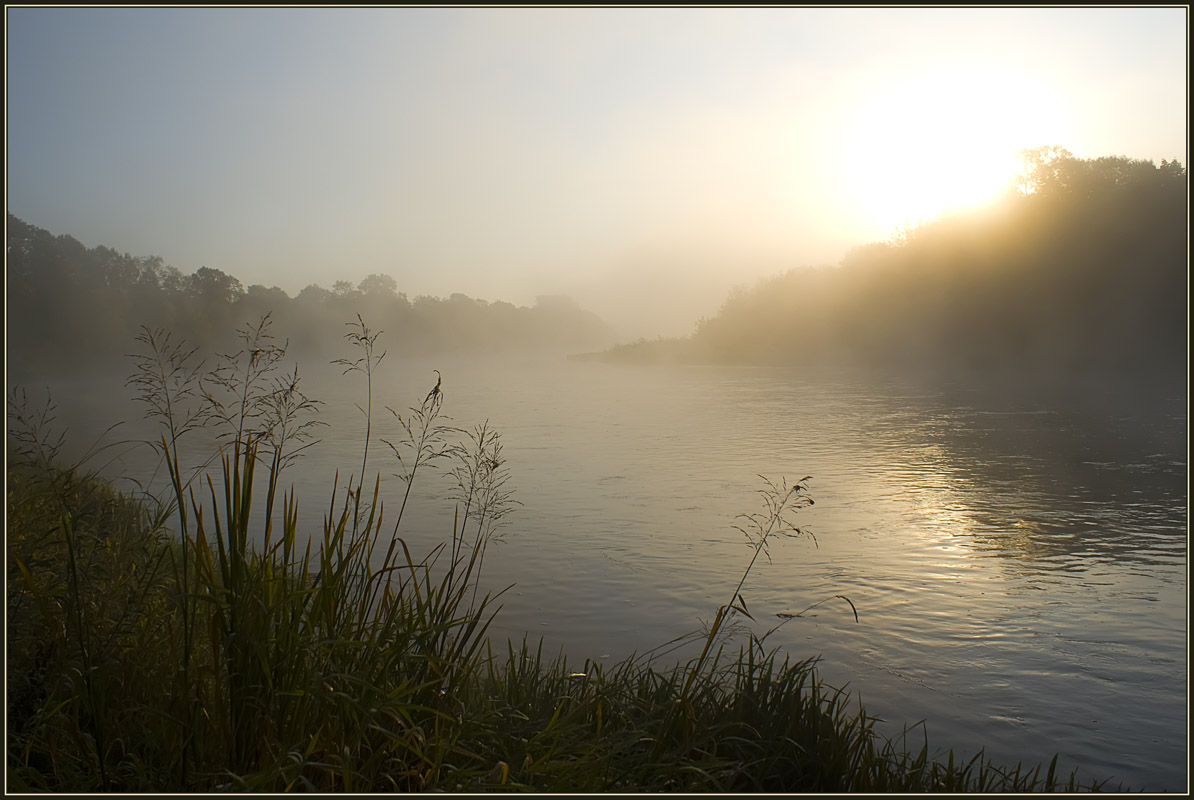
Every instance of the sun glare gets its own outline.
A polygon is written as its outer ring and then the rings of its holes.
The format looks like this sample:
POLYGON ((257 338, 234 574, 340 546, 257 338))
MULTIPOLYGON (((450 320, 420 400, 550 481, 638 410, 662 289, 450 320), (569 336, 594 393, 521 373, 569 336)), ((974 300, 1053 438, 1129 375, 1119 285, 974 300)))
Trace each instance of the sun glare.
POLYGON ((906 224, 931 219, 948 210, 975 207, 995 197, 1009 182, 1017 170, 1016 151, 1041 143, 1032 137, 1047 136, 1060 112, 1034 83, 1004 70, 972 67, 941 68, 873 86, 861 101, 844 142, 848 148, 846 179, 854 206, 876 226, 892 231, 906 224))

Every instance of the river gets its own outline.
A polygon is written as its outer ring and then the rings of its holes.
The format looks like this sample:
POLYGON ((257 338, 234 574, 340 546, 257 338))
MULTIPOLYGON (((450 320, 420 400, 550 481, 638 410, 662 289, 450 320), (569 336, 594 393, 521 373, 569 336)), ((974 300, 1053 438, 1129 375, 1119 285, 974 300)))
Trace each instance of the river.
MULTIPOLYGON (((951 748, 966 758, 983 748, 995 761, 1037 763, 1059 752, 1059 768, 1145 790, 1185 790, 1187 777, 1188 441, 1185 397, 1154 398, 1146 412, 1095 397, 1077 404, 1041 392, 1002 393, 846 376, 812 378, 776 368, 638 367, 550 360, 439 359, 401 362, 392 356, 381 364, 374 386, 374 437, 368 472, 381 474, 390 514, 401 494, 396 464, 381 440, 399 433, 386 404, 400 411, 422 399, 442 371, 445 412, 461 427, 487 421, 502 434, 516 506, 484 565, 487 587, 508 589, 492 631, 500 639, 528 634, 579 667, 586 658, 614 661, 700 628, 728 599, 752 556, 736 515, 761 511, 761 476, 791 482, 806 477, 814 503, 794 519, 813 536, 775 541, 750 574, 742 592, 762 631, 821 600, 827 601, 805 616, 785 620, 766 641, 797 658, 820 654, 820 674, 884 720, 889 735, 923 720, 909 735, 909 747, 951 748)), ((365 380, 320 367, 304 379, 309 393, 323 401, 321 438, 288 473, 313 530, 327 508, 332 476, 360 470, 365 380)), ((54 392, 63 419, 85 433, 140 413, 127 393, 60 384, 54 392)), ((402 528, 415 549, 426 550, 450 534, 452 513, 443 473, 426 473, 402 528)), ((143 450, 113 461, 108 470, 146 476, 143 450)), ((133 419, 120 436, 144 436, 144 425, 133 419)))

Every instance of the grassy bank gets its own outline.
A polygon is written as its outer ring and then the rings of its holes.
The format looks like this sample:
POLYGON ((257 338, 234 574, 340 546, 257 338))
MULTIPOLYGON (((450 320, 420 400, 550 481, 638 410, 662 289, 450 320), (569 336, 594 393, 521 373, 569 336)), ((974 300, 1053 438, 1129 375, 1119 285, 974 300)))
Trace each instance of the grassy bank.
MULTIPOLYGON (((814 659, 790 661, 755 637, 733 654, 721 649, 723 622, 748 613, 739 593, 751 569, 726 578, 738 586, 717 611, 699 657, 673 666, 644 655, 611 665, 547 660, 532 643, 491 643, 485 632, 497 605, 477 588, 486 550, 511 510, 500 437, 485 426, 463 431, 447 423, 439 381, 419 404, 398 412, 403 437, 381 443, 388 470, 397 462, 402 480, 388 506, 371 461, 369 432, 347 479, 332 488, 321 530, 298 531, 297 498, 282 488, 284 471, 317 432, 316 403, 301 392, 298 374, 279 370, 284 354, 263 324, 242 330, 243 348, 206 373, 192 361, 195 354, 160 332, 146 332, 131 386, 162 427, 156 447, 171 476, 171 489, 161 498, 122 496, 88 469, 103 453, 66 463, 50 410, 10 397, 7 512, 8 789, 19 791, 571 791, 1015 791, 1087 788, 1050 765, 1005 768, 981 759, 931 758, 927 743, 910 750, 875 733, 875 720, 817 677, 814 659), (412 553, 403 537, 405 505, 429 469, 438 469, 453 482, 457 521, 431 553, 412 553), (204 475, 184 475, 179 454, 199 425, 216 425, 224 443, 204 475)), ((781 537, 801 535, 791 516, 811 502, 802 482, 767 486, 762 510, 742 523, 756 559, 781 537)), ((367 428, 373 419, 372 378, 384 358, 376 334, 358 320, 348 335, 355 356, 338 362, 362 384, 367 428)))

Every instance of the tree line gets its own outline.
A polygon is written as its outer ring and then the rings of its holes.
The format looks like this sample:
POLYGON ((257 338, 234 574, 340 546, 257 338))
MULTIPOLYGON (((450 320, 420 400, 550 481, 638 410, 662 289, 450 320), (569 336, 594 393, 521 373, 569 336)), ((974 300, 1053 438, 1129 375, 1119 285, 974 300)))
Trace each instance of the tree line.
POLYGON ((56 235, 9 215, 7 233, 7 360, 10 379, 120 365, 141 326, 168 328, 210 352, 227 346, 235 329, 270 312, 278 334, 289 337, 292 350, 319 356, 339 352, 345 323, 361 313, 373 326, 385 329, 393 350, 406 355, 454 352, 487 353, 521 350, 574 351, 608 346, 614 339, 610 326, 566 296, 539 296, 533 306, 519 306, 503 301, 488 302, 457 293, 445 298, 424 295, 409 298, 390 275, 371 274, 356 283, 339 279, 328 289, 312 284, 293 297, 277 286, 249 285, 218 269, 204 266, 187 275, 157 256, 135 256, 104 246, 88 248, 69 235, 56 235))
POLYGON ((954 214, 900 233, 890 241, 856 247, 836 267, 801 267, 733 292, 714 317, 700 320, 690 338, 617 347, 606 355, 615 359, 784 364, 802 367, 849 366, 900 371, 919 369, 954 373, 1083 374, 1185 374, 1187 354, 1188 240, 1188 176, 1180 163, 1143 161, 1120 157, 1079 159, 1058 146, 1021 152, 1022 172, 999 201, 980 211, 954 214))

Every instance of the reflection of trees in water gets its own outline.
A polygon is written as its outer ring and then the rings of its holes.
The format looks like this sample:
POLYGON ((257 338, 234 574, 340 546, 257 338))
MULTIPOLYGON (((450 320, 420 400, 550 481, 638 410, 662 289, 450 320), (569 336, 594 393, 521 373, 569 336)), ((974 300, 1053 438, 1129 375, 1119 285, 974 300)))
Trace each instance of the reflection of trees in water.
POLYGON ((1118 396, 1097 385, 1060 384, 1051 388, 975 383, 946 385, 934 380, 894 379, 881 381, 844 370, 820 381, 799 370, 752 373, 734 405, 768 417, 765 424, 776 429, 794 429, 829 448, 820 467, 800 462, 823 481, 840 460, 847 480, 860 483, 857 487, 820 485, 845 492, 868 516, 867 526, 906 522, 908 532, 939 531, 976 554, 996 556, 1009 567, 1034 571, 1063 571, 1089 567, 1092 563, 1129 560, 1137 564, 1172 563, 1184 556, 1186 495, 1185 400, 1182 395, 1118 396))
POLYGON ((1185 557, 1185 457, 1177 448, 1184 439, 1185 418, 1104 416, 1044 409, 987 411, 929 405, 906 407, 880 421, 867 435, 886 438, 889 452, 902 460, 909 499, 916 505, 916 513, 934 527, 964 534, 963 541, 978 554, 997 555, 1010 566, 1018 564, 1030 571, 1069 571, 1085 569, 1095 562, 1130 560, 1139 564, 1172 564, 1185 557), (1155 449, 1161 442, 1169 444, 1165 451, 1155 449))

